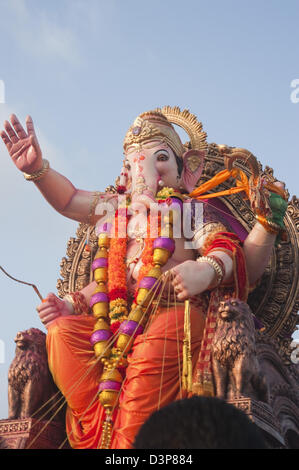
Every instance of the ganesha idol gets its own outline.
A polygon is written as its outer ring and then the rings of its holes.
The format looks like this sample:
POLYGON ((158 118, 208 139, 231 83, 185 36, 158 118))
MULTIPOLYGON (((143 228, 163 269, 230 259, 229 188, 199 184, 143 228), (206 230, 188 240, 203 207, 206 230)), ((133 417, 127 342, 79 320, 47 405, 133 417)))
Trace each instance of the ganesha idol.
POLYGON ((210 352, 219 304, 225 298, 234 297, 246 302, 248 293, 265 271, 275 241, 283 229, 283 218, 286 207, 283 185, 271 183, 260 176, 257 163, 250 153, 241 149, 224 149, 223 156, 226 169, 199 186, 207 149, 206 134, 193 114, 175 107, 165 107, 139 115, 127 132, 124 141, 124 160, 116 191, 92 192, 77 189, 67 178, 56 172, 42 156, 31 117, 26 118, 26 131, 14 114, 5 123, 1 136, 16 167, 23 172, 26 180, 33 182, 48 202, 62 215, 96 228, 98 247, 92 259, 93 281, 80 291, 72 292, 61 299, 51 292, 37 308, 41 320, 47 329, 47 347, 49 367, 55 382, 65 397, 67 404, 66 425, 69 442, 73 448, 101 448, 124 449, 132 448, 138 429, 153 412, 175 400, 196 394, 215 395, 210 352), (247 200, 256 216, 256 223, 248 234, 224 204, 221 197, 240 192, 247 200), (192 237, 185 235, 182 219, 186 205, 191 209, 192 237), (216 187, 229 178, 234 178, 236 185, 227 192, 217 192, 216 187), (250 178, 235 165, 236 159, 243 159, 251 168, 250 178), (188 133, 191 141, 184 145, 175 129, 176 124, 188 133), (186 360, 186 311, 189 327, 188 348, 186 360), (153 236, 150 230, 155 221, 158 232, 153 236), (110 206, 109 217, 100 209, 110 206), (168 209, 153 212, 152 207, 168 209))

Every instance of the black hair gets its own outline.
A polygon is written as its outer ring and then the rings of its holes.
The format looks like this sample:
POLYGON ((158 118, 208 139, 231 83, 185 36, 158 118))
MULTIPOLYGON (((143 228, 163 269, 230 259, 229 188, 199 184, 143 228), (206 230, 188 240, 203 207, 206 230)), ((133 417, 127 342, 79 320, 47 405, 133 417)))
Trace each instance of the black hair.
POLYGON ((141 427, 135 439, 134 449, 265 449, 266 445, 258 428, 247 416, 244 412, 218 398, 193 396, 192 398, 176 401, 153 413, 141 427))

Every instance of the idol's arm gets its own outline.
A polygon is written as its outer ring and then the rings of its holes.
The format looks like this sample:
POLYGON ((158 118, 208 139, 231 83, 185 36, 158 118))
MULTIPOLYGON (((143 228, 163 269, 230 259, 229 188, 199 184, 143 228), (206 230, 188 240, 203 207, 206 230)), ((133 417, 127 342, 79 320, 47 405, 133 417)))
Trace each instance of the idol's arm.
MULTIPOLYGON (((210 263, 206 261, 199 262, 193 260, 189 260, 177 265, 170 270, 173 275, 172 283, 177 293, 177 298, 182 301, 199 294, 209 289, 212 289, 218 285, 218 279, 216 271, 210 263)), ((208 254, 216 256, 224 263, 225 275, 222 282, 227 283, 231 283, 233 279, 233 262, 231 257, 222 251, 215 249, 208 254)))
MULTIPOLYGON (((270 233, 258 222, 257 222, 246 238, 243 244, 243 250, 246 262, 246 266, 248 277, 248 281, 250 286, 254 285, 263 274, 268 263, 273 249, 276 237, 276 234, 270 233)), ((212 253, 221 259, 225 266, 225 276, 223 282, 227 283, 232 282, 233 266, 231 258, 223 253, 219 252, 213 250, 210 254, 212 253)))
MULTIPOLYGON (((47 201, 59 212, 63 215, 67 217, 80 222, 94 224, 105 212, 104 206, 97 218, 93 217, 97 199, 107 203, 111 199, 115 199, 115 195, 104 193, 95 193, 76 189, 72 183, 65 177, 49 167, 48 161, 42 159, 42 152, 35 131, 32 119, 29 115, 26 119, 26 132, 17 117, 14 114, 10 116, 10 122, 5 120, 4 125, 5 130, 0 131, 1 137, 8 151, 11 158, 17 169, 25 174, 26 179, 34 182, 47 201)), ((112 201, 113 206, 106 207, 107 211, 115 209, 116 203, 112 201)))
MULTIPOLYGON (((69 300, 65 299, 61 299, 57 297, 54 293, 49 293, 40 305, 38 305, 37 309, 40 319, 46 328, 48 329, 49 325, 60 317, 62 316, 66 316, 75 314, 74 309, 72 304, 69 300)), ((92 296, 97 285, 95 281, 93 281, 85 287, 80 291, 83 295, 85 299, 87 305, 89 305, 92 296)))
POLYGON ((243 246, 244 253, 245 257, 249 283, 251 285, 255 284, 257 280, 261 277, 264 272, 269 260, 275 243, 276 235, 268 232, 265 229, 259 222, 257 222, 245 240, 243 246))
MULTIPOLYGON (((112 203, 114 208, 115 195, 107 193, 98 193, 76 189, 72 183, 67 178, 50 168, 44 176, 35 182, 36 185, 46 200, 61 214, 76 221, 86 223, 95 223, 94 213, 96 204, 101 201, 112 203)), ((103 212, 101 215, 104 215, 104 207, 103 212)))
MULTIPOLYGON (((276 234, 270 233, 258 222, 257 222, 245 240, 243 246, 243 250, 245 258, 249 285, 254 285, 263 274, 268 263, 273 249, 276 237, 276 234)), ((231 257, 220 251, 214 250, 210 253, 221 259, 225 267, 225 276, 223 280, 224 285, 232 282, 233 272, 233 265, 231 257)), ((216 280, 214 271, 214 276, 211 278, 209 288, 212 288, 216 280)), ((211 270, 211 277, 213 274, 211 270)))

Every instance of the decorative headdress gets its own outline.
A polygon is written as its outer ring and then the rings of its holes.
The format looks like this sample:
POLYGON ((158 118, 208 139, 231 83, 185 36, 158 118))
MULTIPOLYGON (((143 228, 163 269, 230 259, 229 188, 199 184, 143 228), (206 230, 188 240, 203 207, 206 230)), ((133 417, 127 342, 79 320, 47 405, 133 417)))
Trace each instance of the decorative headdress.
POLYGON ((206 151, 207 147, 206 137, 206 133, 202 131, 202 124, 197 120, 196 116, 192 114, 187 110, 181 111, 179 107, 174 107, 166 106, 152 111, 146 112, 138 116, 126 134, 124 141, 124 149, 126 153, 131 148, 139 148, 145 143, 155 140, 165 143, 170 146, 176 155, 180 157, 191 147, 192 150, 202 150, 206 151), (190 138, 190 146, 184 147, 179 136, 175 130, 172 124, 176 124, 186 131, 190 138))

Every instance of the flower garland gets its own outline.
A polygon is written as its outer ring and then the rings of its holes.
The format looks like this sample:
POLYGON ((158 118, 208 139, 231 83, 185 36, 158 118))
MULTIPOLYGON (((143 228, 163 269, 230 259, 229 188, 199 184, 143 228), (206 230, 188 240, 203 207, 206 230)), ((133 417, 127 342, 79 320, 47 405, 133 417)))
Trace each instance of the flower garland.
MULTIPOLYGON (((175 249, 175 244, 173 237, 174 209, 163 216, 163 228, 159 227, 159 236, 155 239, 149 238, 149 223, 147 236, 141 259, 143 263, 139 273, 137 288, 130 312, 128 314, 127 297, 126 264, 128 211, 126 207, 122 207, 116 212, 113 223, 114 235, 110 240, 107 223, 103 228, 103 232, 99 234, 98 241, 99 247, 92 265, 94 276, 97 286, 90 302, 93 314, 97 320, 90 340, 96 355, 100 359, 104 366, 99 385, 99 399, 106 412, 106 418, 103 424, 101 448, 109 448, 112 434, 112 414, 117 403, 127 364, 126 358, 136 337, 143 332, 147 319, 146 311, 151 299, 149 294, 158 287, 157 281, 162 273, 161 267, 166 264, 175 249), (125 237, 119 237, 119 227, 126 228, 125 237)), ((182 197, 172 190, 171 194, 159 194, 159 203, 165 203, 170 206, 172 202, 182 204, 182 197)))
POLYGON ((110 245, 108 261, 108 278, 109 306, 110 328, 113 334, 117 332, 122 322, 127 319, 128 314, 127 305, 127 292, 126 269, 125 261, 127 248, 127 230, 128 218, 127 209, 121 209, 115 213, 115 221, 114 226, 115 232, 114 236, 110 241, 110 245), (119 227, 125 230, 125 237, 119 237, 119 227))

